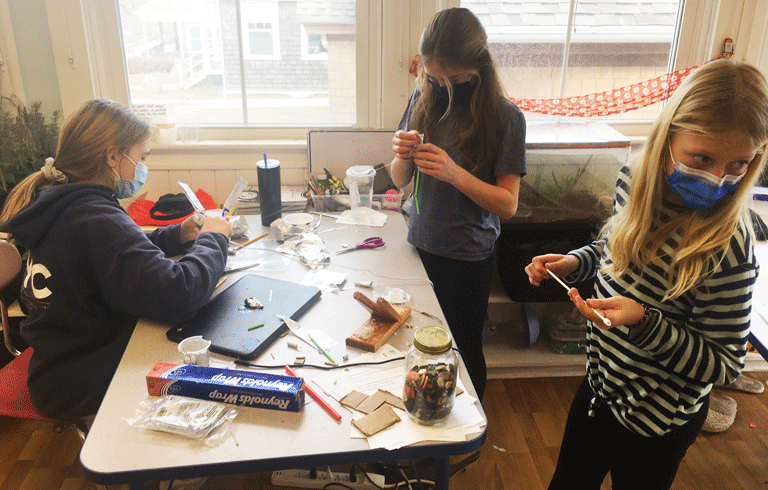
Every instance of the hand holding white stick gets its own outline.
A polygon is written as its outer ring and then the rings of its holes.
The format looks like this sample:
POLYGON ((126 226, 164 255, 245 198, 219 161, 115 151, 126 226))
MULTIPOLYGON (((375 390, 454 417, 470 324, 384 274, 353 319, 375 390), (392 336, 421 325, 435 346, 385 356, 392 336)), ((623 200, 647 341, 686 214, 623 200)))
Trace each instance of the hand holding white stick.
MULTIPOLYGON (((548 273, 554 278, 569 292, 571 288, 566 284, 548 268, 545 267, 548 273)), ((611 321, 605 317, 592 307, 592 310, 596 315, 600 317, 605 325, 609 327, 612 326, 611 321)))

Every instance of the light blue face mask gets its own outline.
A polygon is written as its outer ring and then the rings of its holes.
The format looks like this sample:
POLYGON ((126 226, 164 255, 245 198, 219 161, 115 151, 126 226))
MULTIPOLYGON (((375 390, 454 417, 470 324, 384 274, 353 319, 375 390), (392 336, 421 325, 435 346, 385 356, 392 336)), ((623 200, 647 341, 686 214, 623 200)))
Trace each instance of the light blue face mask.
MULTIPOLYGON (((736 192, 738 185, 744 174, 738 176, 726 175, 719 179, 708 172, 688 167, 681 162, 677 161, 673 173, 668 177, 667 181, 675 195, 684 205, 695 210, 707 210, 716 205, 723 197, 736 192)), ((673 156, 670 149, 673 161, 675 161, 673 156)))
POLYGON ((125 199, 134 196, 145 183, 148 173, 148 167, 142 162, 135 163, 131 158, 126 155, 124 155, 135 167, 133 180, 122 179, 113 167, 113 171, 116 175, 114 187, 115 194, 118 199, 125 199))

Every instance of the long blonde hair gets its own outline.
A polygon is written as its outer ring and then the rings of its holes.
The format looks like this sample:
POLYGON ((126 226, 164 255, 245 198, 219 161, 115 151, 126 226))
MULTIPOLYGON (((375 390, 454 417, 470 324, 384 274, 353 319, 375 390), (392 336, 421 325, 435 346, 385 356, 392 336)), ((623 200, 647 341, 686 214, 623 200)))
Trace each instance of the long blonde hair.
MULTIPOLYGON (((68 183, 95 181, 108 172, 107 157, 110 151, 116 149, 118 153, 123 153, 135 145, 144 141, 152 134, 150 125, 122 104, 107 99, 95 99, 85 103, 67 118, 61 130, 54 164, 56 169, 66 175, 68 183)), ((49 181, 41 170, 29 176, 15 186, 9 194, 0 217, 0 222, 6 221, 35 201, 40 191, 58 183, 49 181)))
POLYGON ((418 75, 422 95, 414 106, 411 128, 416 129, 430 141, 431 133, 436 124, 449 114, 453 115, 448 132, 448 144, 460 151, 466 160, 473 163, 472 171, 493 163, 501 143, 501 128, 499 123, 501 116, 500 102, 505 96, 492 58, 487 45, 487 36, 485 30, 475 15, 466 8, 450 8, 437 13, 425 28, 421 36, 419 52, 420 59, 418 75), (443 80, 449 92, 449 103, 447 109, 436 102, 436 98, 424 71, 424 64, 433 62, 442 67, 458 68, 468 71, 475 83, 469 108, 454 105, 452 87, 448 80, 443 80))
POLYGON ((613 261, 601 271, 618 277, 628 272, 633 265, 654 264, 661 265, 662 247, 669 236, 679 231, 681 240, 670 254, 671 265, 666 272, 666 278, 671 286, 663 300, 674 299, 697 286, 713 272, 742 220, 753 235, 748 205, 752 188, 759 178, 766 164, 768 136, 768 85, 764 76, 751 65, 723 59, 710 62, 693 71, 671 97, 653 126, 641 157, 630 164, 631 180, 628 202, 609 219, 601 233, 607 235, 613 261), (710 136, 735 130, 745 132, 758 149, 735 193, 725 197, 710 210, 683 212, 664 223, 660 219, 659 212, 667 178, 666 167, 671 158, 668 144, 672 135, 684 132, 710 136))

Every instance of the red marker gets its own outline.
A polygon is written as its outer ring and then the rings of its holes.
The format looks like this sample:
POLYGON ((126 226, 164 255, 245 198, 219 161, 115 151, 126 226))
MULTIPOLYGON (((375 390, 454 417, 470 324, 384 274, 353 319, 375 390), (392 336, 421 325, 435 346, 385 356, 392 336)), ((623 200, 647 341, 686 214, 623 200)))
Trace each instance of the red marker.
MULTIPOLYGON (((304 387, 305 391, 318 403, 335 419, 340 422, 342 418, 341 415, 337 412, 324 400, 305 382, 304 387)), ((287 364, 285 367, 286 372, 291 376, 298 377, 298 376, 287 364)))

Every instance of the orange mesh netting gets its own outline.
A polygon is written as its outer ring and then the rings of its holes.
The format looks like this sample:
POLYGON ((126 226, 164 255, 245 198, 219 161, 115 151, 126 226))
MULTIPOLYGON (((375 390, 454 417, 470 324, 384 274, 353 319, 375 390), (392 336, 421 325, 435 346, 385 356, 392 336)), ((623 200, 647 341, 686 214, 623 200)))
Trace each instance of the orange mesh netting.
MULTIPOLYGON (((562 98, 540 99, 526 99, 510 98, 521 110, 525 111, 559 116, 588 117, 606 116, 641 108, 669 98, 685 77, 698 67, 698 65, 662 75, 656 78, 620 88, 593 94, 562 98)), ((419 55, 413 59, 410 71, 414 76, 418 73, 419 55)))

